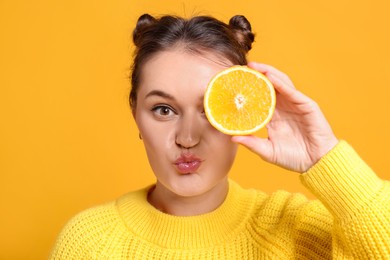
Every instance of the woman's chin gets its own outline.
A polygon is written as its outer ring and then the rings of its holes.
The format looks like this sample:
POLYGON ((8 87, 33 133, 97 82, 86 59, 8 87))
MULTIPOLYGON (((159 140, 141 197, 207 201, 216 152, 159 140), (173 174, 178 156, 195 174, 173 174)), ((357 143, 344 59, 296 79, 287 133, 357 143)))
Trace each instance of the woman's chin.
POLYGON ((202 178, 201 174, 195 173, 188 173, 184 175, 181 175, 176 179, 169 182, 164 185, 166 189, 177 196, 184 197, 196 197, 208 194, 212 190, 225 183, 227 186, 227 181, 225 182, 223 181, 228 179, 226 178, 221 178, 221 180, 213 180, 206 178, 202 178))
POLYGON ((209 190, 211 185, 206 181, 201 179, 201 177, 196 173, 187 173, 187 174, 180 175, 179 180, 176 180, 169 184, 168 189, 173 193, 178 196, 183 197, 193 197, 201 195, 204 193, 208 190, 209 190))

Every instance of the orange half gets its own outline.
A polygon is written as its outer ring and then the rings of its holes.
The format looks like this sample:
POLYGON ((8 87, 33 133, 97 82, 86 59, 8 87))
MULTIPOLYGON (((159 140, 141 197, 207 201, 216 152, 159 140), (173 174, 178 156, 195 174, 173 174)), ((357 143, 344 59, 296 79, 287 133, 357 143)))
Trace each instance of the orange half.
POLYGON ((209 121, 215 128, 224 133, 230 135, 249 135, 263 128, 271 119, 275 108, 276 100, 274 87, 264 74, 245 66, 236 65, 222 71, 213 77, 209 83, 204 96, 204 103, 205 113, 209 121))

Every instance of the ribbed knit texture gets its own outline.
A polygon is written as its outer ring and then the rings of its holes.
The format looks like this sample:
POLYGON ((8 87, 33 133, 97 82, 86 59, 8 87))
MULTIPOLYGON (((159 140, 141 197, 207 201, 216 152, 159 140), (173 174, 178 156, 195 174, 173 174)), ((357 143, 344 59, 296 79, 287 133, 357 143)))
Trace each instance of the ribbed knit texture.
POLYGON ((50 259, 282 259, 390 259, 390 184, 379 179, 346 142, 342 141, 306 173, 300 176, 303 184, 315 194, 319 200, 309 201, 302 195, 279 191, 270 195, 254 190, 245 190, 233 181, 229 180, 229 192, 223 204, 215 211, 202 215, 187 217, 172 216, 159 211, 147 202, 147 192, 150 187, 124 195, 116 201, 86 210, 73 218, 65 227, 58 238, 50 259))

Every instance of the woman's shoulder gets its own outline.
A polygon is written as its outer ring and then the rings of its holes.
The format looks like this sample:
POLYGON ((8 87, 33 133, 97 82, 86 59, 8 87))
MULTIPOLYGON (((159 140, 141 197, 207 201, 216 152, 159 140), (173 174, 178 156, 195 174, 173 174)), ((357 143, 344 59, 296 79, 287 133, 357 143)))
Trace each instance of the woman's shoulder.
POLYGON ((73 256, 77 258, 85 258, 89 252, 95 252, 97 247, 102 246, 102 239, 105 241, 115 241, 120 238, 124 238, 128 236, 128 230, 122 219, 118 204, 122 197, 134 196, 138 192, 131 192, 118 199, 88 208, 74 215, 65 225, 58 236, 51 254, 51 259, 63 259, 62 256, 73 256))
POLYGON ((326 222, 330 223, 332 220, 332 216, 323 204, 319 200, 315 199, 314 200, 310 199, 301 193, 290 192, 285 190, 278 190, 269 194, 261 191, 257 191, 257 197, 254 209, 253 216, 255 220, 255 223, 260 223, 263 225, 267 223, 272 226, 287 222, 292 224, 295 223, 299 223, 306 219, 314 217, 315 218, 319 218, 326 222))
POLYGON ((258 199, 253 216, 252 228, 256 230, 258 234, 266 236, 272 234, 276 237, 282 237, 285 239, 292 236, 297 240, 305 240, 305 236, 313 238, 313 241, 323 241, 324 245, 328 243, 333 223, 333 217, 323 204, 318 200, 314 200, 307 198, 303 193, 294 193, 282 190, 279 190, 265 196, 258 196, 262 199, 258 199))
POLYGON ((115 204, 115 201, 112 201, 88 208, 78 213, 73 217, 69 220, 67 224, 68 228, 77 227, 78 231, 82 228, 88 228, 100 226, 106 224, 111 221, 117 219, 118 216, 115 204))
POLYGON ((326 222, 331 222, 332 217, 324 205, 317 199, 314 200, 310 199, 301 193, 291 192, 284 190, 277 190, 271 193, 267 193, 261 190, 250 188, 248 189, 244 188, 240 188, 239 193, 242 201, 251 204, 250 215, 254 225, 270 225, 263 228, 271 228, 282 223, 289 223, 291 224, 300 222, 304 219, 318 216, 326 222))
POLYGON ((144 193, 146 189, 142 189, 140 190, 132 191, 125 194, 114 200, 103 203, 86 209, 76 214, 67 224, 68 227, 73 227, 74 225, 77 229, 86 228, 95 228, 100 227, 102 228, 107 225, 111 226, 115 222, 121 221, 121 217, 120 206, 123 200, 137 201, 140 200, 140 194, 144 193))
POLYGON ((58 241, 62 241, 61 244, 65 241, 69 241, 81 243, 86 243, 87 240, 92 240, 96 237, 104 233, 116 223, 120 224, 120 219, 115 205, 115 201, 111 201, 95 206, 91 207, 80 212, 75 215, 66 223, 61 232, 58 238, 58 241))

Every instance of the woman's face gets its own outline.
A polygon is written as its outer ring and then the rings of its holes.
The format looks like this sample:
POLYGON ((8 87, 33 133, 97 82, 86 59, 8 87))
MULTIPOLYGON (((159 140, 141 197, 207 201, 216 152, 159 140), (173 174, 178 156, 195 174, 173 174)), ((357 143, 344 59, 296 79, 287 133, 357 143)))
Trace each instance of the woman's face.
POLYGON ((157 185, 162 185, 163 188, 181 196, 195 196, 210 191, 218 185, 225 185, 228 173, 233 163, 238 146, 232 142, 230 137, 218 131, 211 126, 205 115, 203 105, 203 97, 207 84, 214 75, 227 67, 215 62, 217 57, 210 55, 199 55, 187 53, 182 50, 162 51, 145 63, 142 72, 134 116, 144 143, 150 164, 157 179, 157 185))

